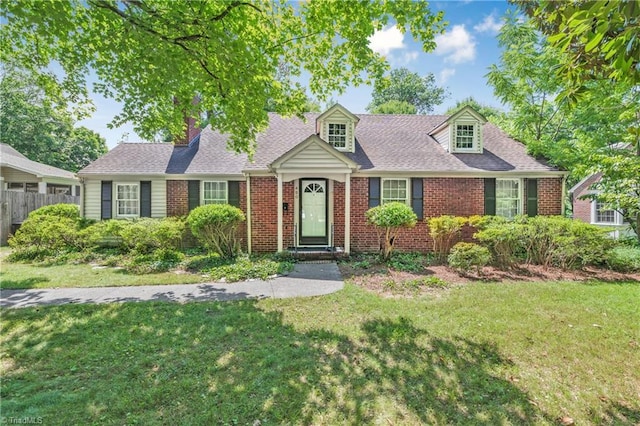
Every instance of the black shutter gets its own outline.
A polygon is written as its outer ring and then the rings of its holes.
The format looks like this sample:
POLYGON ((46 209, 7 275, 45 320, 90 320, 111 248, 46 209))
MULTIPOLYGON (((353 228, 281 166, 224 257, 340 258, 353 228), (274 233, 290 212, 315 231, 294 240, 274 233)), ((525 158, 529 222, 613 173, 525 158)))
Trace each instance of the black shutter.
POLYGON ((484 178, 484 192, 485 200, 484 215, 496 215, 496 178, 484 178))
POLYGON ((228 197, 228 204, 240 208, 240 188, 239 181, 227 181, 228 197))
POLYGON ((196 180, 188 180, 188 207, 189 211, 190 211, 199 206, 200 202, 200 181, 196 180))
POLYGON ((151 217, 151 181, 140 181, 140 217, 151 217))
POLYGON ((421 220, 424 218, 423 213, 423 178, 411 178, 411 186, 412 184, 411 192, 412 196, 411 203, 412 208, 418 219, 421 220))
POLYGON ((102 186, 100 198, 100 219, 111 219, 111 209, 112 211, 111 198, 112 186, 110 180, 102 180, 102 186))
POLYGON ((369 178, 369 202, 368 207, 370 208, 375 207, 380 205, 380 178, 369 178))
POLYGON ((527 179, 527 216, 537 216, 538 200, 537 179, 527 179))

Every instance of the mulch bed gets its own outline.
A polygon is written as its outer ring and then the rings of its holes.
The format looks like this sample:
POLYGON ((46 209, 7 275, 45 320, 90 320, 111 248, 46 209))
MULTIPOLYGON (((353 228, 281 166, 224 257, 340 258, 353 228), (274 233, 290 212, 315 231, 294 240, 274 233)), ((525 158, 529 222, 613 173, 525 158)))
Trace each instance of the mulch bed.
POLYGON ((420 289, 410 288, 402 289, 402 283, 432 277, 436 277, 444 282, 449 286, 463 285, 475 282, 497 282, 501 283, 516 282, 569 281, 583 282, 596 280, 611 282, 629 281, 640 283, 640 273, 621 273, 606 269, 589 267, 582 270, 563 270, 559 268, 522 264, 510 270, 502 270, 492 267, 485 267, 480 276, 474 272, 464 275, 457 272, 447 266, 429 266, 419 273, 402 272, 392 270, 383 265, 376 265, 366 269, 354 268, 347 264, 339 265, 343 277, 366 289, 382 295, 396 295, 400 293, 432 292, 441 289, 436 286, 426 286, 420 289), (398 283, 398 287, 390 289, 388 283, 392 281, 398 283))

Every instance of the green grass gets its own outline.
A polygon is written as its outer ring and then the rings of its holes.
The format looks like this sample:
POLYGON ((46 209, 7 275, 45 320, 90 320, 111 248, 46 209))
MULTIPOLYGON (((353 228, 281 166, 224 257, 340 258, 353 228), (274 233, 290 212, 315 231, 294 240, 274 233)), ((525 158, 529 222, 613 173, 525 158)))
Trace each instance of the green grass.
POLYGON ((636 424, 640 422, 640 286, 636 283, 593 283, 477 284, 448 288, 421 298, 382 298, 350 284, 338 294, 315 298, 191 304, 147 303, 66 306, 2 310, 0 344, 2 417, 41 417, 44 424, 257 424, 387 424, 391 425, 438 424, 557 424, 560 417, 569 416, 579 424, 636 424))

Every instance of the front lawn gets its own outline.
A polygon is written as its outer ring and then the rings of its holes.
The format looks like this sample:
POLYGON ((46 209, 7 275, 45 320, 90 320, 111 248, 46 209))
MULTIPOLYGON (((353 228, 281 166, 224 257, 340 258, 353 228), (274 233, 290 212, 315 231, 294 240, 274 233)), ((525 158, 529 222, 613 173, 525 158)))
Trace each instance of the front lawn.
POLYGON ((438 289, 417 298, 384 298, 350 283, 338 294, 315 298, 214 303, 175 304, 162 302, 40 307, 2 311, 0 345, 2 417, 40 418, 43 424, 209 424, 248 425, 295 424, 474 424, 558 424, 572 420, 577 424, 639 424, 640 418, 640 284, 592 282, 586 283, 551 282, 498 284, 474 283, 438 289))

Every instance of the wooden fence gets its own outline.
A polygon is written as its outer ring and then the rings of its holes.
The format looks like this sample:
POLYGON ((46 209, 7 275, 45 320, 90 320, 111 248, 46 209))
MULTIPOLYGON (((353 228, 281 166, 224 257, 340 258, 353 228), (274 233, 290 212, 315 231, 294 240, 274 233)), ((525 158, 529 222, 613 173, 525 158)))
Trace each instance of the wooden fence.
POLYGON ((74 204, 80 204, 80 197, 67 195, 54 195, 35 193, 11 191, 0 191, 0 245, 6 245, 8 237, 12 230, 13 226, 21 224, 27 217, 30 212, 46 205, 63 203, 74 204))

